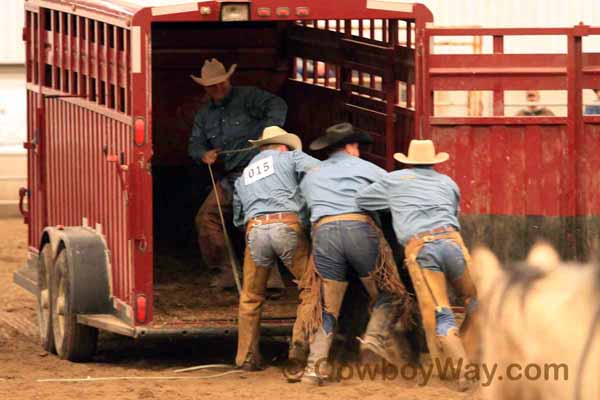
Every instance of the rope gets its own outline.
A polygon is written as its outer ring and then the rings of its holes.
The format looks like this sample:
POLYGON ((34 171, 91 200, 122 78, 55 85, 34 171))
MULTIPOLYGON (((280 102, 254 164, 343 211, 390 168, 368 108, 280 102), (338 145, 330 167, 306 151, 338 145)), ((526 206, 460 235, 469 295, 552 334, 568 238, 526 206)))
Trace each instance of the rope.
POLYGON ((200 365, 182 369, 178 369, 173 372, 178 373, 180 373, 193 371, 206 369, 219 368, 235 369, 236 367, 237 366, 226 364, 210 364, 206 365, 200 365))
POLYGON ((226 150, 222 150, 218 152, 219 155, 224 154, 231 154, 245 152, 250 151, 256 149, 256 147, 252 146, 251 147, 241 148, 243 149, 226 150))
POLYGON ((82 378, 67 378, 39 379, 36 381, 41 383, 46 382, 89 382, 108 381, 131 380, 187 380, 208 379, 220 377, 232 374, 242 373, 245 371, 239 370, 232 370, 221 373, 207 376, 195 376, 191 377, 179 376, 175 377, 171 376, 152 376, 148 377, 138 376, 112 377, 104 377, 94 378, 90 377, 82 378))
POLYGON ((241 284, 240 280, 239 271, 240 271, 236 255, 235 255, 228 233, 220 201, 218 189, 216 183, 212 169, 211 165, 207 164, 209 170, 214 193, 216 199, 224 235, 225 243, 233 272, 235 282, 238 294, 241 294, 241 284))

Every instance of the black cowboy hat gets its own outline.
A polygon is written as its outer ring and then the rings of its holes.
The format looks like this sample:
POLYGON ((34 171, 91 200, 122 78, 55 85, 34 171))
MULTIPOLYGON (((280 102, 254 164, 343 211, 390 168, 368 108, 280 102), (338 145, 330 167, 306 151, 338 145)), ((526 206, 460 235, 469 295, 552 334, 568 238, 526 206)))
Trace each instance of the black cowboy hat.
POLYGON ((372 144, 373 140, 370 135, 365 132, 360 131, 354 128, 352 124, 346 122, 344 123, 340 123, 327 128, 326 135, 316 139, 310 144, 309 148, 312 150, 321 150, 333 146, 339 147, 349 143, 372 144))

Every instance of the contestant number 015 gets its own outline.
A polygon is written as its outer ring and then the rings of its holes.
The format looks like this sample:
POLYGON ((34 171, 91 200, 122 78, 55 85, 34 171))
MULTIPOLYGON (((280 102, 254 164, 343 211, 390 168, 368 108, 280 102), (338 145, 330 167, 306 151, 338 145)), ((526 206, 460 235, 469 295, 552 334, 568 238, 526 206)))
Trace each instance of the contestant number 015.
POLYGON ((264 178, 273 174, 275 172, 274 168, 273 159, 271 156, 266 158, 259 160, 249 165, 245 168, 244 173, 244 181, 245 185, 248 185, 264 178))

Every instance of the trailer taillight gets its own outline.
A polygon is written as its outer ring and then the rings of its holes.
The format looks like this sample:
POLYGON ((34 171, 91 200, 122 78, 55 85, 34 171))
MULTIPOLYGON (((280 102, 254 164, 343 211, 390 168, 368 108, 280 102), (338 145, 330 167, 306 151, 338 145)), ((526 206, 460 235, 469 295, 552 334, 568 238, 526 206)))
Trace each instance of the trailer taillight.
POLYGON ((145 144, 146 137, 146 133, 145 120, 141 117, 137 117, 134 122, 134 142, 137 146, 141 146, 145 144))
POLYGON ((136 298, 136 318, 137 322, 141 323, 145 323, 147 320, 147 298, 144 294, 139 294, 136 298))
POLYGON ((300 17, 304 17, 309 16, 310 12, 309 8, 307 7, 297 7, 296 10, 296 15, 300 17))
POLYGON ((272 16, 271 15, 271 9, 267 7, 259 7, 257 10, 257 15, 263 18, 272 16))
POLYGON ((276 15, 279 17, 289 17, 291 14, 290 9, 287 7, 280 7, 276 8, 276 15))

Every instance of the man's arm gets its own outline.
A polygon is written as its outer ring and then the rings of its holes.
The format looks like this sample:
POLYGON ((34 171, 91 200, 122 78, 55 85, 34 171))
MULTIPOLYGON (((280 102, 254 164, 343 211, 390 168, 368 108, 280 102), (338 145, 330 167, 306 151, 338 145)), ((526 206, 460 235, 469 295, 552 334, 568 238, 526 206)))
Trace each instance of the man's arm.
POLYGON ((460 199, 461 195, 460 194, 460 190, 457 184, 452 180, 451 180, 455 203, 455 209, 456 217, 458 217, 460 213, 460 199))
POLYGON ((283 99, 269 92, 261 90, 257 88, 253 88, 247 99, 246 105, 250 113, 263 121, 263 128, 271 126, 283 126, 285 122, 287 113, 287 105, 283 99))
POLYGON ((234 187, 233 202, 232 207, 233 205, 233 221, 234 225, 238 228, 243 228, 244 222, 244 217, 243 206, 238 193, 238 183, 241 178, 238 178, 235 183, 234 187))
POLYGON ((303 152, 298 150, 292 152, 293 161, 294 161, 297 179, 300 180, 303 178, 307 171, 316 166, 321 162, 319 160, 303 152))
POLYGON ((388 172, 384 169, 380 167, 373 163, 369 162, 369 166, 368 177, 373 183, 377 182, 383 179, 387 176, 388 172))
POLYGON ((368 211, 375 211, 389 209, 389 200, 388 202, 389 193, 385 179, 381 179, 376 182, 364 188, 358 192, 356 199, 357 205, 361 208, 368 211))
POLYGON ((198 163, 201 163, 204 156, 210 150, 210 146, 208 142, 204 133, 204 122, 200 111, 195 116, 191 135, 189 139, 188 148, 188 153, 191 158, 198 163))

